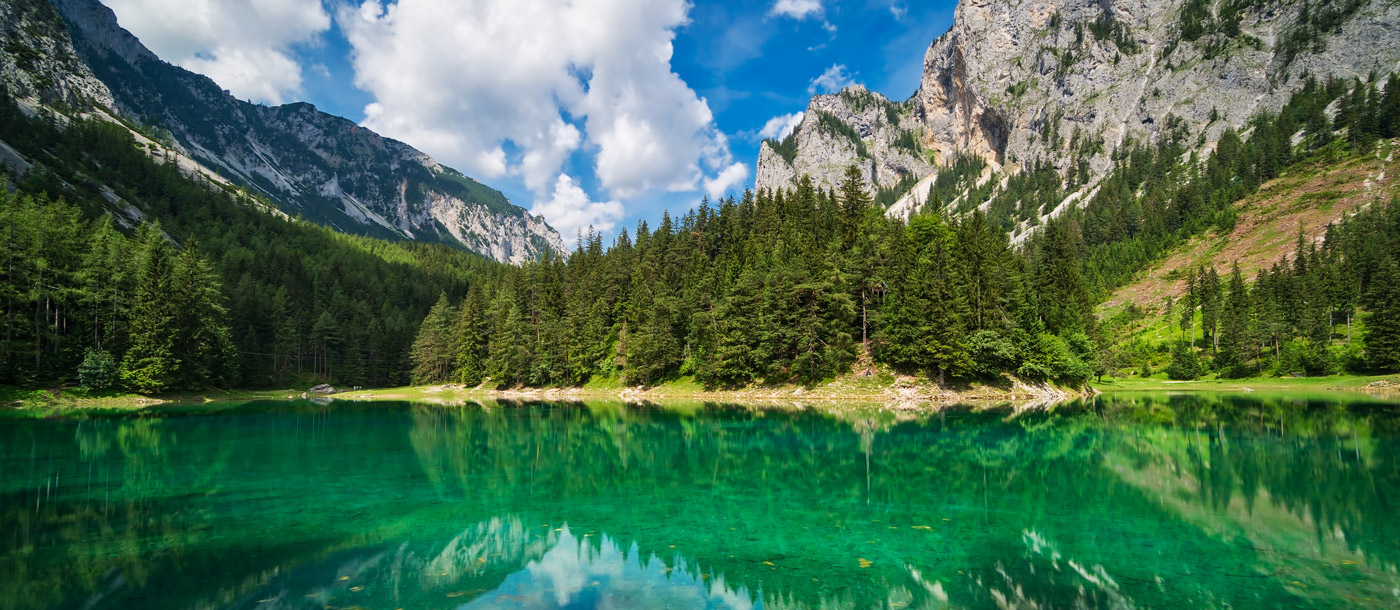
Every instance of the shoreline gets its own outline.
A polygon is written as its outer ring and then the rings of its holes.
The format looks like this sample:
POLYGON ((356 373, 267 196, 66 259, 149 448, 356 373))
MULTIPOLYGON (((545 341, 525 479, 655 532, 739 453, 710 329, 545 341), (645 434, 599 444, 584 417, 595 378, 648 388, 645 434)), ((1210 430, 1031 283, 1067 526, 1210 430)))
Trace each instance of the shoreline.
POLYGON ((785 386, 748 388, 729 390, 707 390, 691 384, 665 384, 653 387, 597 387, 490 389, 449 384, 341 392, 327 396, 340 400, 407 400, 433 402, 474 399, 518 400, 619 400, 626 402, 682 400, 709 402, 750 403, 754 402, 879 404, 899 409, 919 409, 969 403, 1017 403, 1052 404, 1097 395, 1097 391, 1087 386, 1081 391, 1045 384, 1032 384, 1016 381, 1005 387, 974 385, 956 388, 946 388, 905 378, 886 385, 844 384, 841 380, 812 388, 785 386))
POLYGON ((1188 381, 1175 381, 1157 377, 1149 378, 1128 377, 1089 383, 1097 391, 1106 394, 1145 392, 1164 392, 1181 393, 1204 392, 1241 393, 1287 393, 1303 395, 1316 394, 1342 394, 1365 395, 1383 399, 1400 399, 1400 375, 1335 375, 1320 377, 1255 377, 1239 379, 1208 378, 1188 381))
POLYGON ((218 390, 150 396, 109 392, 92 394, 77 388, 54 394, 49 391, 0 388, 0 410, 27 411, 140 411, 214 403, 265 400, 323 399, 353 401, 410 401, 432 403, 453 403, 474 400, 522 400, 655 402, 676 401, 735 403, 822 404, 845 403, 899 410, 925 410, 960 404, 1022 404, 1030 408, 1108 394, 1203 392, 1281 394, 1301 396, 1345 395, 1400 402, 1400 375, 1361 376, 1336 375, 1327 377, 1219 379, 1184 381, 1130 377, 1090 383, 1080 390, 1047 384, 1008 380, 1002 385, 971 384, 946 388, 912 377, 876 379, 845 378, 810 388, 789 386, 764 386, 725 390, 709 390, 686 380, 646 388, 619 386, 493 389, 446 384, 342 391, 323 395, 299 389, 253 390, 218 390))

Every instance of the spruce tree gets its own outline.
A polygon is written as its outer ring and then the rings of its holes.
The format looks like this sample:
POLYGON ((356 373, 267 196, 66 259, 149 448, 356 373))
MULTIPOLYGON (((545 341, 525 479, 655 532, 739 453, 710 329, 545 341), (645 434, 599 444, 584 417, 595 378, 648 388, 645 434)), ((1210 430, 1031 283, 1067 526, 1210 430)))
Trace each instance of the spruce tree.
POLYGON ((1368 297, 1370 313, 1367 319, 1364 339, 1367 364, 1377 371, 1392 372, 1400 371, 1400 267, 1393 256, 1387 256, 1380 264, 1371 282, 1368 297))
POLYGON ((1249 333, 1250 305, 1250 297, 1237 262, 1232 267, 1227 294, 1225 298, 1221 319, 1216 366, 1222 376, 1235 378, 1247 376, 1248 371, 1244 364, 1248 356, 1247 346, 1249 333))
POLYGON ((454 319, 456 315, 445 293, 443 293, 424 319, 410 352, 413 363, 412 379, 414 384, 429 384, 444 383, 450 379, 457 352, 457 348, 453 328, 454 319))
POLYGON ((123 385, 140 394, 155 394, 170 388, 176 381, 175 376, 180 363, 174 351, 176 333, 175 312, 171 285, 171 261, 169 246, 159 224, 143 226, 138 234, 139 250, 135 264, 136 289, 131 309, 130 332, 130 346, 123 359, 120 374, 123 385))
POLYGON ((457 352, 455 356, 455 367, 452 376, 457 382, 467 386, 479 386, 483 381, 486 374, 487 349, 490 329, 486 300, 481 286, 474 283, 460 307, 454 329, 457 352))

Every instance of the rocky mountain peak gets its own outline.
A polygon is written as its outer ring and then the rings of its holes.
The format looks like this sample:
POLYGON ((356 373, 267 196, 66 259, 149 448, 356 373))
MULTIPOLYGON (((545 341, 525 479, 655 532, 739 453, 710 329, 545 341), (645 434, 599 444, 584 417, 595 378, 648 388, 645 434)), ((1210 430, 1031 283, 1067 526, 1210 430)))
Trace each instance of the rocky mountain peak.
MULTIPOLYGON (((1081 202, 1113 165, 1114 152, 1127 144, 1155 142, 1167 129, 1201 135, 1196 148, 1208 151, 1225 128, 1242 129, 1257 112, 1277 110, 1308 77, 1363 78, 1400 69, 1400 5, 1384 0, 1341 0, 1329 3, 1283 0, 964 0, 956 7, 954 25, 927 49, 920 89, 885 117, 859 112, 851 98, 884 99, 854 90, 812 98, 807 118, 786 141, 762 146, 756 172, 758 189, 784 187, 806 173, 821 187, 835 187, 845 164, 857 163, 885 200, 903 194, 890 213, 906 215, 923 206, 936 175, 947 170, 960 158, 976 157, 990 172, 966 183, 971 187, 999 183, 1028 167, 1049 164, 1077 191, 1081 202)), ((1018 218, 1022 232, 1044 219, 1018 218)))
POLYGON ((235 184, 274 203, 282 212, 350 233, 455 244, 502 262, 519 263, 539 257, 547 251, 567 252, 562 239, 544 220, 511 203, 503 194, 443 165, 403 142, 383 137, 344 118, 329 115, 304 102, 271 107, 240 101, 209 79, 160 60, 117 22, 114 12, 94 0, 17 0, 0 4, 0 27, 5 43, 0 56, 0 77, 13 96, 56 107, 93 110, 92 116, 124 119, 123 124, 139 124, 161 134, 143 134, 139 139, 159 138, 163 148, 215 182, 235 184))

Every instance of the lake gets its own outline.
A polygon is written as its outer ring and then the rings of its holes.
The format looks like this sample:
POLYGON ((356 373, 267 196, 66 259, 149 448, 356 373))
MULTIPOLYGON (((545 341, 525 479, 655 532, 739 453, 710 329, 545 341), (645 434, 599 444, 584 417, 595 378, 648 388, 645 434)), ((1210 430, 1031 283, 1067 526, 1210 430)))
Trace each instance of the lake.
POLYGON ((512 402, 460 404, 263 402, 60 419, 0 419, 0 610, 42 608, 368 608, 1400 608, 1400 407, 1375 402, 1257 396, 1122 394, 1026 412, 1002 408, 910 412, 848 407, 512 402))

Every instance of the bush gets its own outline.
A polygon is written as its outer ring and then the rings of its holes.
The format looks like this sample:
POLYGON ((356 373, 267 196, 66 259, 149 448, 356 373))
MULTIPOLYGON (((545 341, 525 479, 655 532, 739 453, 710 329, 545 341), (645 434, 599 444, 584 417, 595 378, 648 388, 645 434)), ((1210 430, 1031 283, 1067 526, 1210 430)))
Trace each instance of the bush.
POLYGON ((1023 361, 1018 370, 1019 375, 1026 378, 1041 380, 1051 379, 1068 384, 1075 385, 1085 384, 1092 376, 1093 368, 1072 351, 1069 343, 1061 337, 1047 333, 1043 333, 1036 337, 1024 351, 1023 361))
POLYGON ((1002 370, 1014 370, 1018 355, 1016 347, 1011 341, 995 332, 988 330, 981 330, 972 334, 967 343, 969 354, 973 363, 972 373, 982 378, 993 379, 999 377, 1002 370))
POLYGON ((1309 342, 1299 338, 1283 342, 1276 373, 1281 376, 1324 376, 1334 372, 1332 356, 1327 346, 1322 344, 1309 342))
POLYGON ((92 390, 105 389, 111 387, 116 378, 118 370, 117 363, 110 353, 104 350, 89 348, 86 352, 85 357, 77 371, 80 383, 83 387, 92 390))
POLYGON ((1168 378, 1172 380, 1185 381, 1198 379, 1202 373, 1201 364, 1195 350, 1187 342, 1178 342, 1172 351, 1172 360, 1166 371, 1168 378))

